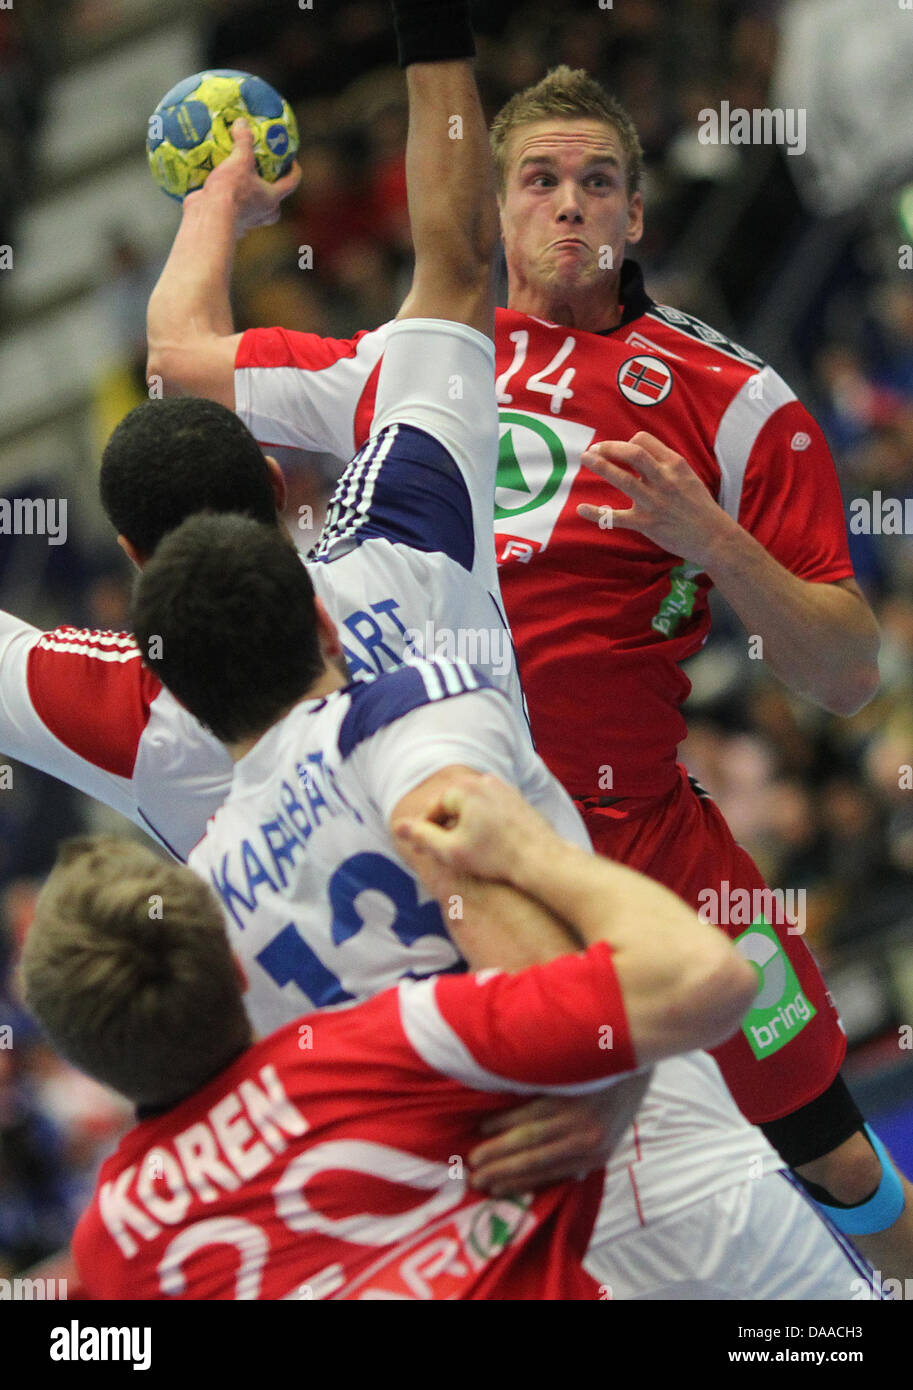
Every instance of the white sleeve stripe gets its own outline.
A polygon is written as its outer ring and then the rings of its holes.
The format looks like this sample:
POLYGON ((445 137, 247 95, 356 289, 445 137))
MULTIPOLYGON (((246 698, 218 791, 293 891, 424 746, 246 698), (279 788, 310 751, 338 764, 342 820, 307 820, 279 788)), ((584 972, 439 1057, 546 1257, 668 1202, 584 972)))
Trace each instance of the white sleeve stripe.
POLYGON ((331 499, 325 524, 314 553, 318 558, 327 554, 340 540, 352 537, 371 517, 370 508, 377 477, 397 437, 398 427, 393 425, 381 436, 374 436, 350 462, 343 474, 331 499))
POLYGON ((451 664, 442 664, 439 668, 447 691, 450 695, 459 694, 472 687, 466 685, 466 673, 459 668, 455 662, 451 664))
POLYGON ((796 399, 795 394, 775 371, 768 366, 748 378, 730 402, 719 423, 715 443, 715 454, 721 473, 719 505, 737 522, 748 460, 762 427, 772 415, 784 405, 796 399))
POLYGON ((418 669, 429 700, 436 701, 443 699, 445 694, 444 686, 441 679, 442 663, 434 662, 424 662, 420 664, 416 663, 416 669, 418 669))
POLYGON ((365 473, 363 493, 359 503, 359 510, 364 513, 363 520, 370 516, 376 483, 383 463, 395 444, 399 430, 399 425, 394 425, 389 429, 384 443, 377 452, 371 464, 365 473))
POLYGON ((43 637, 36 645, 45 650, 72 655, 87 656, 105 662, 125 663, 140 658, 140 653, 138 649, 126 650, 113 650, 105 651, 96 646, 69 641, 61 641, 43 637))
POLYGON ((420 981, 402 980, 398 987, 400 1017, 408 1041, 425 1063, 434 1070, 475 1090, 535 1095, 544 1093, 560 1095, 586 1094, 603 1090, 621 1080, 621 1076, 608 1076, 585 1082, 558 1085, 514 1080, 489 1071, 477 1062, 464 1042, 445 1020, 439 1010, 435 996, 435 978, 420 981))
POLYGON ((461 658, 456 658, 453 663, 456 669, 461 675, 463 682, 463 689, 467 691, 478 689, 480 683, 473 669, 465 659, 461 658))
POLYGON ((359 500, 359 493, 364 485, 366 477, 372 464, 389 449, 392 439, 385 445, 376 437, 367 442, 358 455, 344 494, 340 499, 341 507, 348 509, 354 508, 359 500))
POLYGON ((52 633, 42 634, 42 640, 52 638, 56 640, 72 642, 77 641, 85 641, 100 647, 118 647, 122 649, 136 649, 135 638, 130 633, 81 629, 59 628, 52 633))

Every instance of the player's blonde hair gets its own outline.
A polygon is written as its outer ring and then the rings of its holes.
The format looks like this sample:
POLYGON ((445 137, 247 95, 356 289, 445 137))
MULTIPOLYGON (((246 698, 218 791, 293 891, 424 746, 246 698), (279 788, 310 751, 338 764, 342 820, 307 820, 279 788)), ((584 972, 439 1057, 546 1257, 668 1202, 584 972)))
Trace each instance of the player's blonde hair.
POLYGON ((57 1050, 75 1066, 139 1104, 163 1106, 185 1097, 210 1078, 250 1041, 251 1034, 219 904, 206 884, 189 870, 166 862, 137 843, 109 835, 66 842, 38 899, 34 921, 27 936, 21 961, 27 1001, 57 1050))
POLYGON ((625 155, 627 193, 629 198, 641 187, 643 153, 635 126, 627 112, 604 88, 583 69, 572 69, 566 64, 553 69, 537 83, 514 95, 497 114, 492 124, 490 134, 500 193, 505 192, 508 173, 508 147, 510 134, 520 126, 547 119, 583 117, 599 120, 614 128, 618 135, 625 155))

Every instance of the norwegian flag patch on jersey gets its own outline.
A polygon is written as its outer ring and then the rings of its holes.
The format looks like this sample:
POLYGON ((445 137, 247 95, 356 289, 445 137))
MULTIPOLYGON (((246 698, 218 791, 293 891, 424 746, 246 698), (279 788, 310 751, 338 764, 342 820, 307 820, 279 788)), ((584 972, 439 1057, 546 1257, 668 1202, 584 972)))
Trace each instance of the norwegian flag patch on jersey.
POLYGON ((618 385, 623 395, 635 404, 650 406, 664 400, 672 389, 672 372, 666 363, 660 358, 650 355, 639 355, 626 360, 618 370, 618 385))

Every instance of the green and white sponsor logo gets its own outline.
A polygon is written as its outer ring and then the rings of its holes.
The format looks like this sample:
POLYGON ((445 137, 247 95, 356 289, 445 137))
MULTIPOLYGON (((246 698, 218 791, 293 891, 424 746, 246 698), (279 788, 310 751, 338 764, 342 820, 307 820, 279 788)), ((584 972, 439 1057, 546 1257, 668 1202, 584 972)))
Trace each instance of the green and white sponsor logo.
POLYGON ((501 412, 501 425, 506 427, 500 438, 496 487, 523 498, 514 505, 496 503, 495 512, 496 520, 511 517, 545 505, 555 494, 567 469, 568 459, 561 439, 553 428, 541 421, 517 412, 501 412), (529 441, 522 438, 525 431, 531 431, 545 447, 550 465, 543 468, 539 459, 531 466, 527 460, 528 479, 517 455, 518 441, 521 453, 529 451, 529 441))
POLYGON ((483 1260, 488 1260, 509 1244, 525 1224, 526 1215, 533 1198, 528 1195, 519 1197, 491 1199, 485 1202, 475 1211, 469 1211, 472 1223, 467 1242, 470 1249, 483 1260))
POLYGON ((593 428, 571 421, 535 415, 527 411, 502 410, 500 414, 501 427, 495 501, 495 530, 524 537, 545 549, 566 502, 572 484, 581 466, 580 455, 594 438, 593 428))
POLYGON ((701 571, 698 567, 684 562, 670 570, 670 592, 662 602, 659 613, 652 619, 651 627, 667 636, 672 636, 683 619, 692 615, 697 592, 696 577, 701 571))
POLYGON ((801 989, 797 976, 771 925, 761 916, 733 942, 741 955, 753 964, 758 974, 760 988, 743 1020, 742 1029, 756 1058, 761 1059, 771 1055, 791 1041, 815 1015, 816 1011, 801 989))

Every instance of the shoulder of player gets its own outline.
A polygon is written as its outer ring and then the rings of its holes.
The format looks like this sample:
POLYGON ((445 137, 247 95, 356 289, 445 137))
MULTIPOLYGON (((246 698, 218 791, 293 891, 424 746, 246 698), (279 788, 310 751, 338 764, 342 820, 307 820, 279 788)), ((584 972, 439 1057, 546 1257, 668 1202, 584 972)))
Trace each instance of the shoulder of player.
MULTIPOLYGON (((698 401, 706 427, 713 432, 716 456, 736 454, 740 456, 752 447, 764 426, 786 406, 799 405, 795 392, 770 364, 692 315, 671 307, 654 304, 638 323, 650 325, 643 332, 664 355, 674 380, 698 401)), ((788 427, 795 427, 793 414, 784 417, 788 427)))
MULTIPOLYGON (((760 400, 775 409, 795 395, 773 369, 754 353, 696 317, 677 308, 649 301, 644 313, 610 335, 565 329, 561 332, 575 332, 594 354, 607 347, 614 363, 622 355, 621 366, 627 360, 657 358, 673 383, 697 391, 705 406, 713 402, 720 416, 740 394, 750 392, 754 379, 763 378, 763 385, 752 398, 760 400)), ((515 311, 499 309, 496 316, 496 330, 499 344, 520 326, 538 325, 548 333, 560 327, 515 311)))
POLYGON ((374 329, 358 331, 351 339, 338 339, 276 327, 252 329, 242 335, 235 358, 235 369, 288 367, 308 371, 322 371, 344 361, 375 362, 382 354, 394 322, 392 320, 374 329))
POLYGON ((660 335, 662 343, 675 351, 676 344, 684 360, 699 366, 709 365, 718 366, 725 370, 740 371, 745 377, 765 367, 763 359, 725 334, 691 314, 673 306, 652 303, 638 323, 649 324, 652 331, 660 335))
POLYGON ((365 740, 419 708, 472 693, 497 690, 487 676, 464 661, 439 658, 414 660, 390 672, 355 682, 347 690, 349 703, 339 727, 338 744, 340 755, 345 760, 365 740))

